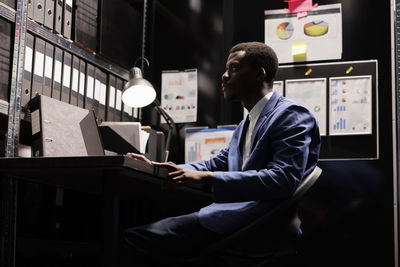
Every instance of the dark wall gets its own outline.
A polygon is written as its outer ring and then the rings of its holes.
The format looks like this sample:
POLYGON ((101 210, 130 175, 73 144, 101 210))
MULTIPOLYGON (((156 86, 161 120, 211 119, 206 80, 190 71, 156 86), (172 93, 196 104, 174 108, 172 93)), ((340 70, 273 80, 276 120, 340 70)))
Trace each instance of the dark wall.
MULTIPOLYGON (((195 126, 193 125, 216 127, 220 122, 220 104, 222 93, 220 88, 221 60, 223 22, 222 13, 222 1, 201 1, 157 0, 149 2, 151 6, 149 32, 146 54, 151 63, 147 76, 156 88, 158 99, 160 99, 161 87, 161 71, 166 70, 178 70, 198 68, 198 107, 197 124, 177 124, 177 130, 173 136, 170 159, 181 164, 184 160, 184 127, 195 126)), ((150 108, 144 108, 142 124, 158 125, 158 115, 150 108)))

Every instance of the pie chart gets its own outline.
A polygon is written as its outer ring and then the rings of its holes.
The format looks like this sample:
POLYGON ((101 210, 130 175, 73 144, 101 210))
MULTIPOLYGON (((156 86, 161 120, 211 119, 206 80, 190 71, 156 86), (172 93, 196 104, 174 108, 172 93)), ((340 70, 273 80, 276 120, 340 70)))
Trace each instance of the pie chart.
POLYGON ((313 37, 325 35, 328 31, 329 26, 327 25, 329 24, 324 21, 321 20, 317 21, 313 21, 308 23, 304 25, 304 33, 308 36, 315 36, 313 37))
POLYGON ((283 40, 287 40, 288 39, 293 35, 294 29, 293 25, 291 23, 287 22, 283 22, 278 25, 276 29, 276 33, 278 37, 279 38, 283 40))

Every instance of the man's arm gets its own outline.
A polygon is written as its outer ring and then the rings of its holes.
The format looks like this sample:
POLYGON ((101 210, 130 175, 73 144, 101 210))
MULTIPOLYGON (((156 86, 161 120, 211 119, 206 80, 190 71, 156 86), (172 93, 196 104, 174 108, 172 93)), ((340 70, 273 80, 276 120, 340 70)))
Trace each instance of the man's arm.
POLYGON ((257 160, 265 160, 264 167, 257 170, 234 171, 220 170, 216 168, 210 169, 219 165, 212 161, 207 161, 200 164, 193 164, 193 169, 185 169, 179 166, 169 163, 162 163, 158 165, 170 168, 170 173, 169 177, 172 184, 179 185, 187 185, 207 183, 212 183, 214 188, 214 197, 216 202, 235 202, 266 199, 280 199, 290 197, 302 178, 316 165, 318 155, 320 139, 315 120, 304 108, 292 107, 285 111, 273 125, 274 128, 273 133, 268 136, 262 136, 255 147, 257 157, 257 160), (273 158, 269 161, 263 159, 267 153, 267 149, 272 149, 273 158), (311 154, 316 154, 315 160, 311 160, 312 164, 308 163, 308 159, 311 154))

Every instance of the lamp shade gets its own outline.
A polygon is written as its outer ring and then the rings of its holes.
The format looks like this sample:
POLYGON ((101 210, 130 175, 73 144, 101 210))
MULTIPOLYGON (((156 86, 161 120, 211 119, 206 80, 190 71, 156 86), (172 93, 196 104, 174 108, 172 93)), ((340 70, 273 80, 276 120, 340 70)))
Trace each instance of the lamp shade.
POLYGON ((154 88, 150 82, 143 78, 141 69, 137 67, 133 67, 130 71, 129 80, 125 86, 123 90, 122 96, 122 100, 124 103, 126 105, 137 108, 144 107, 152 103, 156 97, 156 93, 154 88))

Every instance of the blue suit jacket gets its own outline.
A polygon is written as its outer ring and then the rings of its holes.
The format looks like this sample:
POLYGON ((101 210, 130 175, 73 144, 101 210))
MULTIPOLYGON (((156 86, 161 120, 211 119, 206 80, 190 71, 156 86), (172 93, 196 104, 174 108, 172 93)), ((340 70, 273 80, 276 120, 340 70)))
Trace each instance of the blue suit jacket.
POLYGON ((307 109, 291 100, 281 96, 278 92, 274 92, 261 113, 253 131, 251 149, 248 161, 242 168, 242 140, 246 134, 242 133, 244 121, 240 123, 234 132, 229 147, 225 148, 215 157, 207 161, 191 164, 181 165, 181 167, 203 171, 213 171, 214 175, 213 184, 214 203, 201 209, 199 213, 199 221, 205 227, 213 231, 223 234, 229 234, 248 224, 267 212, 278 202, 291 196, 302 178, 311 172, 317 164, 320 146, 320 137, 318 127, 314 117, 307 109))

